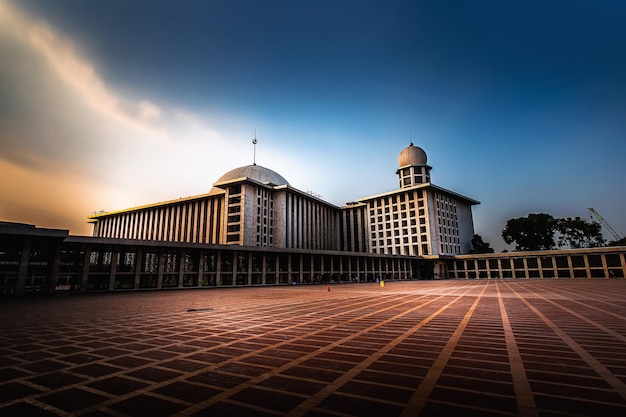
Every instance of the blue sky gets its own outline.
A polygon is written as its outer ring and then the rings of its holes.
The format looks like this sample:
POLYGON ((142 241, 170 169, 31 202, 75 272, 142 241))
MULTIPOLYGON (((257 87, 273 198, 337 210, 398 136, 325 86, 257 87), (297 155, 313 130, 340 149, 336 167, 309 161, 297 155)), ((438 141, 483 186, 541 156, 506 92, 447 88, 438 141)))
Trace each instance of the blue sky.
POLYGON ((507 248, 499 235, 507 219, 544 211, 556 217, 589 217, 587 208, 592 206, 624 233, 626 197, 624 192, 626 135, 626 4, 622 1, 312 1, 170 1, 0 0, 0 165, 0 220, 19 221, 46 227, 69 228, 73 234, 91 234, 84 218, 96 209, 113 210, 207 192, 224 172, 252 162, 254 131, 258 139, 255 162, 279 172, 297 189, 314 191, 336 205, 397 188, 397 156, 410 141, 426 150, 434 183, 482 202, 474 208, 475 231, 499 250, 507 248))

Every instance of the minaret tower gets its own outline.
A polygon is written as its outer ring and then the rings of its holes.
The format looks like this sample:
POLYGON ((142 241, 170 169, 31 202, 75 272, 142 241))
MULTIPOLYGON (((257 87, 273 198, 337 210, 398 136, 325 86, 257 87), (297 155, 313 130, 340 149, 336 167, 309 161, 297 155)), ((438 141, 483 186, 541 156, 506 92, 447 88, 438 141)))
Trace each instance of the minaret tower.
POLYGON ((398 169, 396 173, 398 176, 400 189, 407 188, 421 184, 430 183, 430 170, 433 168, 427 164, 427 156, 424 150, 416 146, 411 142, 409 146, 402 150, 398 158, 398 169))

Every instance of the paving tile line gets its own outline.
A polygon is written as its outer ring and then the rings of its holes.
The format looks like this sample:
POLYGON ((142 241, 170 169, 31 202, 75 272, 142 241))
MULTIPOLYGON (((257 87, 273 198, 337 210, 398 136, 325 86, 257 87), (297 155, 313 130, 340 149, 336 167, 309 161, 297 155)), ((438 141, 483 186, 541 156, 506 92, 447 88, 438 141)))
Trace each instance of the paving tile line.
MULTIPOLYGON (((161 318, 165 315, 182 315, 180 316, 205 314, 209 311, 201 312, 192 312, 188 311, 189 307, 185 307, 178 311, 169 312, 164 314, 160 312, 152 312, 128 315, 122 315, 118 317, 112 316, 98 317, 98 318, 78 316, 63 317, 61 321, 50 322, 43 325, 39 324, 28 324, 27 329, 42 329, 49 330, 51 325, 56 325, 60 323, 66 326, 72 326, 80 324, 88 324, 95 328, 99 322, 109 323, 113 320, 125 319, 126 320, 149 319, 153 317, 157 319, 161 318)), ((285 304, 277 302, 269 305, 264 304, 265 299, 254 302, 239 303, 236 307, 225 306, 223 307, 214 307, 211 313, 225 312, 233 310, 238 311, 242 311, 241 315, 258 316, 258 307, 271 309, 271 308, 285 304), (244 313, 251 305, 255 311, 248 313, 244 313)), ((10 321, 10 325, 0 325, 0 330, 15 330, 22 331, 24 328, 24 324, 10 321)), ((290 304, 306 305, 310 304, 312 300, 307 300, 297 301, 290 304)), ((354 296, 353 299, 357 301, 362 300, 362 297, 354 296)), ((322 303, 326 300, 315 300, 322 303)), ((59 303, 65 300, 59 299, 59 303)), ((375 294, 370 297, 375 298, 375 294)))
MULTIPOLYGON (((35 388, 46 390, 45 395, 53 394, 73 387, 78 387, 97 394, 101 394, 101 392, 84 385, 84 382, 65 386, 55 389, 51 389, 32 383, 25 379, 37 375, 44 375, 50 373, 56 372, 55 370, 48 372, 35 372, 26 370, 30 375, 20 378, 24 384, 29 386, 33 384, 35 388)), ((129 371, 126 369, 119 369, 119 371, 90 379, 89 383, 108 378, 119 375, 135 380, 135 378, 129 375, 124 375, 124 373, 129 371)), ((154 361, 134 370, 138 370, 158 366, 163 363, 167 362, 172 359, 170 358, 159 361, 154 361)), ((77 364, 69 363, 68 366, 64 371, 73 372, 73 368, 79 368, 85 364, 77 364)), ((168 345, 163 345, 153 346, 151 350, 167 349, 168 346, 175 346, 179 343, 171 343, 168 345)), ((25 398, 33 398, 40 397, 44 393, 37 393, 25 398)), ((214 348, 227 345, 234 342, 230 341, 213 347, 214 348)), ((19 401, 22 399, 17 399, 4 404, 5 406, 19 401)), ((95 355, 99 357, 98 362, 111 359, 95 355)), ((111 394, 104 392, 105 396, 111 398, 111 394)), ((367 303, 362 300, 358 303, 367 303)), ((113 397, 118 400, 121 397, 113 397)), ((64 362, 63 359, 55 358, 64 362)), ((167 383, 173 382, 168 379, 167 383)), ((133 393, 129 397, 137 394, 133 393)), ((292 316, 289 320, 293 321, 292 316)), ((129 350, 128 354, 132 354, 129 350)), ((224 332, 224 334, 229 332, 224 332)))
MULTIPOLYGON (((184 416, 201 411, 211 405, 228 398, 250 387, 257 385, 265 380, 270 378, 319 355, 319 354, 331 350, 372 330, 383 326, 389 322, 396 320, 399 316, 395 316, 391 318, 383 321, 326 345, 323 349, 319 349, 304 355, 286 364, 273 369, 264 374, 243 383, 194 406, 182 411, 177 415, 184 416)), ((326 332, 331 329, 365 318, 377 315, 385 311, 395 309, 405 304, 414 303, 414 298, 408 301, 400 303, 396 303, 392 306, 381 310, 373 311, 365 315, 337 324, 328 327, 293 339, 270 346, 262 350, 270 350, 284 345, 293 343, 296 340, 304 338, 316 334, 326 332)), ((330 384, 320 391, 322 393, 318 400, 314 402, 310 398, 292 410, 287 416, 300 416, 307 412, 312 407, 333 392, 328 390, 331 385, 330 384)), ((442 298, 451 296, 449 294, 443 294, 425 302, 402 313, 400 316, 408 314, 436 301, 442 298)), ((244 355, 245 356, 251 356, 257 353, 244 355)), ((232 361, 237 361, 242 358, 240 357, 232 361)), ((421 299, 429 295, 423 295, 421 299)), ((460 299, 463 295, 456 297, 460 299)), ((353 310, 348 313, 352 314, 353 310)))
MULTIPOLYGON (((60 417, 73 417, 73 414, 60 409, 49 404, 44 403, 35 399, 27 398, 23 400, 26 403, 54 414, 60 417)), ((0 411, 4 408, 0 405, 0 411)))
MULTIPOLYGON (((104 395, 110 399, 90 407, 86 407, 73 414, 80 415, 112 404, 136 396, 137 392, 134 391, 125 395, 115 396, 107 392, 103 392, 88 386, 84 382, 61 387, 56 389, 50 389, 27 381, 24 377, 22 382, 28 386, 35 385, 35 388, 39 387, 46 389, 45 393, 37 393, 18 399, 4 403, 3 406, 7 406, 25 399, 35 400, 39 397, 64 391, 73 387, 78 387, 81 389, 100 395, 104 395)), ((220 362, 217 364, 212 364, 197 371, 184 373, 178 377, 164 381, 160 383, 150 385, 150 394, 157 396, 158 394, 151 392, 159 388, 204 372, 208 369, 214 369, 230 363, 235 363, 247 357, 256 355, 257 353, 275 348, 276 345, 272 345, 262 350, 259 350, 220 362)), ((285 330, 311 324, 318 321, 323 321, 339 317, 347 313, 343 312, 329 316, 321 317, 311 321, 277 329, 264 333, 263 336, 270 334, 283 332, 285 330)), ((142 382, 144 380, 125 374, 129 369, 121 369, 118 371, 94 378, 90 378, 89 383, 118 376, 142 382)), ((360 305, 364 306, 350 311, 352 312, 364 309, 369 309, 375 306, 389 303, 389 300, 380 300, 377 304, 372 304, 367 300, 360 299, 354 301, 353 306, 360 305)), ((259 336, 255 334, 247 338, 233 340, 210 347, 202 349, 202 352, 207 352, 232 345, 248 339, 253 339, 259 336)), ((151 362, 139 367, 135 368, 133 372, 148 368, 156 367, 172 360, 172 357, 158 361, 151 362)), ((178 346, 179 342, 155 346, 147 351, 168 349, 167 347, 178 346)), ((236 332, 243 331, 240 327, 234 331, 227 331, 211 335, 212 337, 221 336, 236 332)), ((63 370, 73 373, 72 369, 79 368, 85 364, 71 364, 68 368, 63 370)), ((273 321, 272 323, 281 323, 285 321, 293 322, 293 315, 283 319, 273 321)), ((250 313, 250 318, 243 322, 258 321, 258 312, 254 316, 250 313)), ((178 358, 185 358, 198 352, 192 352, 187 354, 178 354, 178 358)), ((265 326, 268 323, 261 323, 244 329, 248 330, 252 328, 265 326)), ((282 342, 281 344, 292 343, 293 339, 282 342)), ((39 373, 35 372, 34 374, 29 376, 46 374, 49 372, 39 373)), ((379 299, 380 295, 374 295, 369 298, 375 298, 379 299)), ((178 401, 182 404, 188 406, 187 402, 178 401)), ((109 360, 106 358, 102 358, 97 361, 109 360)), ((174 313, 177 315, 185 315, 185 313, 174 313)), ((395 304, 388 308, 395 308, 395 304)), ((300 336, 295 339, 300 339, 304 336, 300 336)), ((305 337, 311 336, 309 332, 305 337)), ((408 295, 403 298, 410 298, 408 295)), ((412 299, 406 302, 412 302, 412 299)), ((238 324, 242 322, 237 321, 238 324)))
MULTIPOLYGON (((483 288, 470 307, 437 358, 411 398, 399 417, 412 417, 419 416, 425 404, 436 384, 461 337, 468 323, 488 286, 482 283, 483 288)), ((433 319, 463 297, 459 296, 441 309, 429 317, 429 321, 433 319)), ((411 329, 414 333, 419 327, 411 329)))
MULTIPOLYGON (((569 301, 574 303, 597 311, 606 315, 609 315, 621 320, 626 320, 626 316, 589 304, 585 302, 579 301, 570 297, 565 301, 569 301)), ((621 304, 617 304, 612 302, 600 301, 602 303, 611 305, 615 307, 624 307, 624 303, 622 299, 621 304)), ((543 291, 551 294, 560 295, 553 291, 547 290, 544 287, 543 291)), ((567 291, 563 291, 573 295, 579 295, 579 292, 567 291)), ((547 301, 553 302, 552 301, 535 293, 539 298, 543 298, 547 301)), ((615 333, 618 335, 622 336, 620 333, 615 333)))
MULTIPOLYGON (((536 307, 523 297, 518 294, 509 284, 504 284, 537 316, 577 354, 599 375, 614 389, 616 393, 626 400, 626 384, 623 382, 584 348, 580 345, 544 314, 536 307)), ((546 298, 539 297, 544 300, 546 298)))
POLYGON ((538 414, 532 391, 526 372, 524 365, 506 309, 500 288, 500 283, 496 282, 496 288, 501 318, 504 330, 505 340, 510 363, 514 389, 517 405, 519 415, 525 417, 536 417, 538 414))
MULTIPOLYGON (((529 291, 532 293, 538 298, 558 307, 568 313, 598 329, 599 329, 626 344, 626 336, 619 333, 577 312, 554 301, 549 299, 544 296, 533 291, 529 291)), ((569 299, 568 300, 592 309, 597 310, 603 314, 610 315, 622 320, 626 319, 625 317, 612 312, 589 305, 585 303, 569 299)))
MULTIPOLYGON (((586 279, 585 280, 572 282, 571 284, 575 285, 574 290, 580 289, 580 286, 589 286, 583 294, 583 298, 589 299, 589 292, 590 288, 593 288, 593 300, 600 303, 623 307, 623 298, 620 293, 606 290, 604 286, 600 287, 600 283, 604 284, 611 283, 617 283, 625 279, 616 280, 614 279, 609 280, 605 279, 599 282, 586 279)), ((577 296, 581 296, 581 291, 574 291, 570 288, 559 287, 559 292, 570 294, 577 296)), ((556 284, 557 281, 562 281, 561 279, 556 281, 548 281, 543 283, 551 283, 556 284)), ((561 295, 553 291, 549 291, 556 295, 561 295)), ((574 301, 571 297, 567 298, 574 301)))
MULTIPOLYGON (((308 336, 314 333, 307 333, 307 334, 283 341, 278 344, 271 345, 263 349, 252 352, 211 365, 194 372, 187 372, 177 377, 158 383, 151 383, 149 392, 151 396, 159 397, 161 395, 152 391, 175 382, 180 381, 204 372, 208 369, 215 369, 231 363, 236 363, 248 357, 253 356, 281 345, 288 344, 308 336)), ((77 416, 112 404, 136 396, 138 392, 132 392, 128 394, 115 397, 92 406, 81 409, 77 416)), ((330 320, 348 313, 344 312, 329 316, 322 317, 302 323, 298 323, 287 327, 283 327, 264 333, 263 336, 270 334, 283 332, 287 329, 308 326, 313 322, 330 320)), ((214 350, 259 337, 260 335, 256 334, 249 337, 226 342, 202 350, 205 352, 214 350)), ((92 379, 91 382, 116 376, 122 376, 129 379, 142 381, 130 375, 124 374, 127 370, 123 369, 117 372, 100 377, 92 379)), ((359 310, 372 308, 373 304, 367 300, 360 299, 352 305, 362 305, 364 307, 349 311, 349 315, 359 310)), ((163 360, 150 363, 135 369, 134 371, 157 366, 172 360, 168 358, 163 360)), ((101 391, 77 383, 83 389, 101 395, 101 391)), ((189 406, 188 402, 169 397, 160 397, 164 399, 174 400, 182 405, 189 406)), ((293 315, 285 319, 271 322, 272 324, 281 323, 287 320, 293 323, 293 315)), ((180 343, 174 343, 155 347, 155 349, 165 349, 169 346, 175 346, 180 343)), ((184 358, 197 352, 192 352, 187 354, 179 354, 177 358, 184 358)), ((246 329, 265 326, 269 323, 261 323, 261 324, 247 327, 246 329)), ((389 300, 384 299, 374 305, 388 304, 389 300)), ((226 335, 234 331, 229 331, 216 334, 211 336, 226 335)), ((257 315, 246 321, 259 321, 257 315)), ((381 298, 378 294, 369 298, 381 298)), ((327 327, 315 333, 327 331, 327 327)), ((61 391, 68 388, 67 386, 56 390, 61 391)), ((111 394, 105 392, 106 397, 111 397, 111 394)), ((242 328, 237 328, 236 332, 241 332, 242 328)), ((409 294, 402 298, 410 298, 409 294)), ((406 302, 414 302, 414 298, 406 302)), ((388 308, 396 308, 395 304, 388 308)))
MULTIPOLYGON (((456 296, 456 298, 449 302, 421 321, 416 325, 402 333, 376 352, 363 361, 357 364, 351 369, 294 409, 286 416, 291 417, 300 417, 318 404, 330 395, 339 390, 339 388, 352 379, 395 347, 439 315, 453 304, 471 292, 474 288, 469 288, 465 293, 456 296)), ((383 322, 364 330, 364 332, 383 326, 387 323, 409 314, 421 308, 428 303, 414 307, 386 320, 383 322)), ((440 299, 451 295, 441 295, 430 302, 440 299)), ((422 381, 420 388, 424 383, 422 381)))

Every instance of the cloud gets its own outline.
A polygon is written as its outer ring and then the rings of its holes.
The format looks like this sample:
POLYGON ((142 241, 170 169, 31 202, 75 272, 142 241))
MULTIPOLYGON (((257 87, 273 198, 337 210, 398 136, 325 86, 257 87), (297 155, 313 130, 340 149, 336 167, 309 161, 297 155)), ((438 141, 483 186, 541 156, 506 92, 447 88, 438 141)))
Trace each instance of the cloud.
POLYGON ((127 100, 117 95, 108 88, 92 64, 77 52, 73 43, 44 23, 36 21, 25 15, 7 1, 0 0, 0 26, 44 57, 47 63, 57 76, 76 93, 78 97, 92 109, 100 114, 138 130, 153 134, 163 134, 167 133, 158 123, 162 113, 158 106, 147 101, 136 103, 127 100))
POLYGON ((100 209, 114 210, 140 204, 207 192, 228 162, 215 148, 229 152, 229 141, 196 114, 179 106, 168 107, 147 99, 136 100, 118 92, 99 75, 95 66, 76 49, 73 42, 45 23, 28 16, 8 1, 0 0, 0 144, 0 220, 19 221, 46 227, 68 228, 74 233, 88 233, 85 219, 92 211, 100 209))

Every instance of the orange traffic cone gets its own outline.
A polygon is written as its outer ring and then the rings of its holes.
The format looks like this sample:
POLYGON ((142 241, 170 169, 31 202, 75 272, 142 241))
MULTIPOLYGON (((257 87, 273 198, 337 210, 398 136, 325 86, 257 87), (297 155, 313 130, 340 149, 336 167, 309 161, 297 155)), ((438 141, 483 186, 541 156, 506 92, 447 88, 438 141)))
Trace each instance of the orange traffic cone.
POLYGON ((330 284, 328 284, 327 289, 327 291, 331 291, 330 284))

